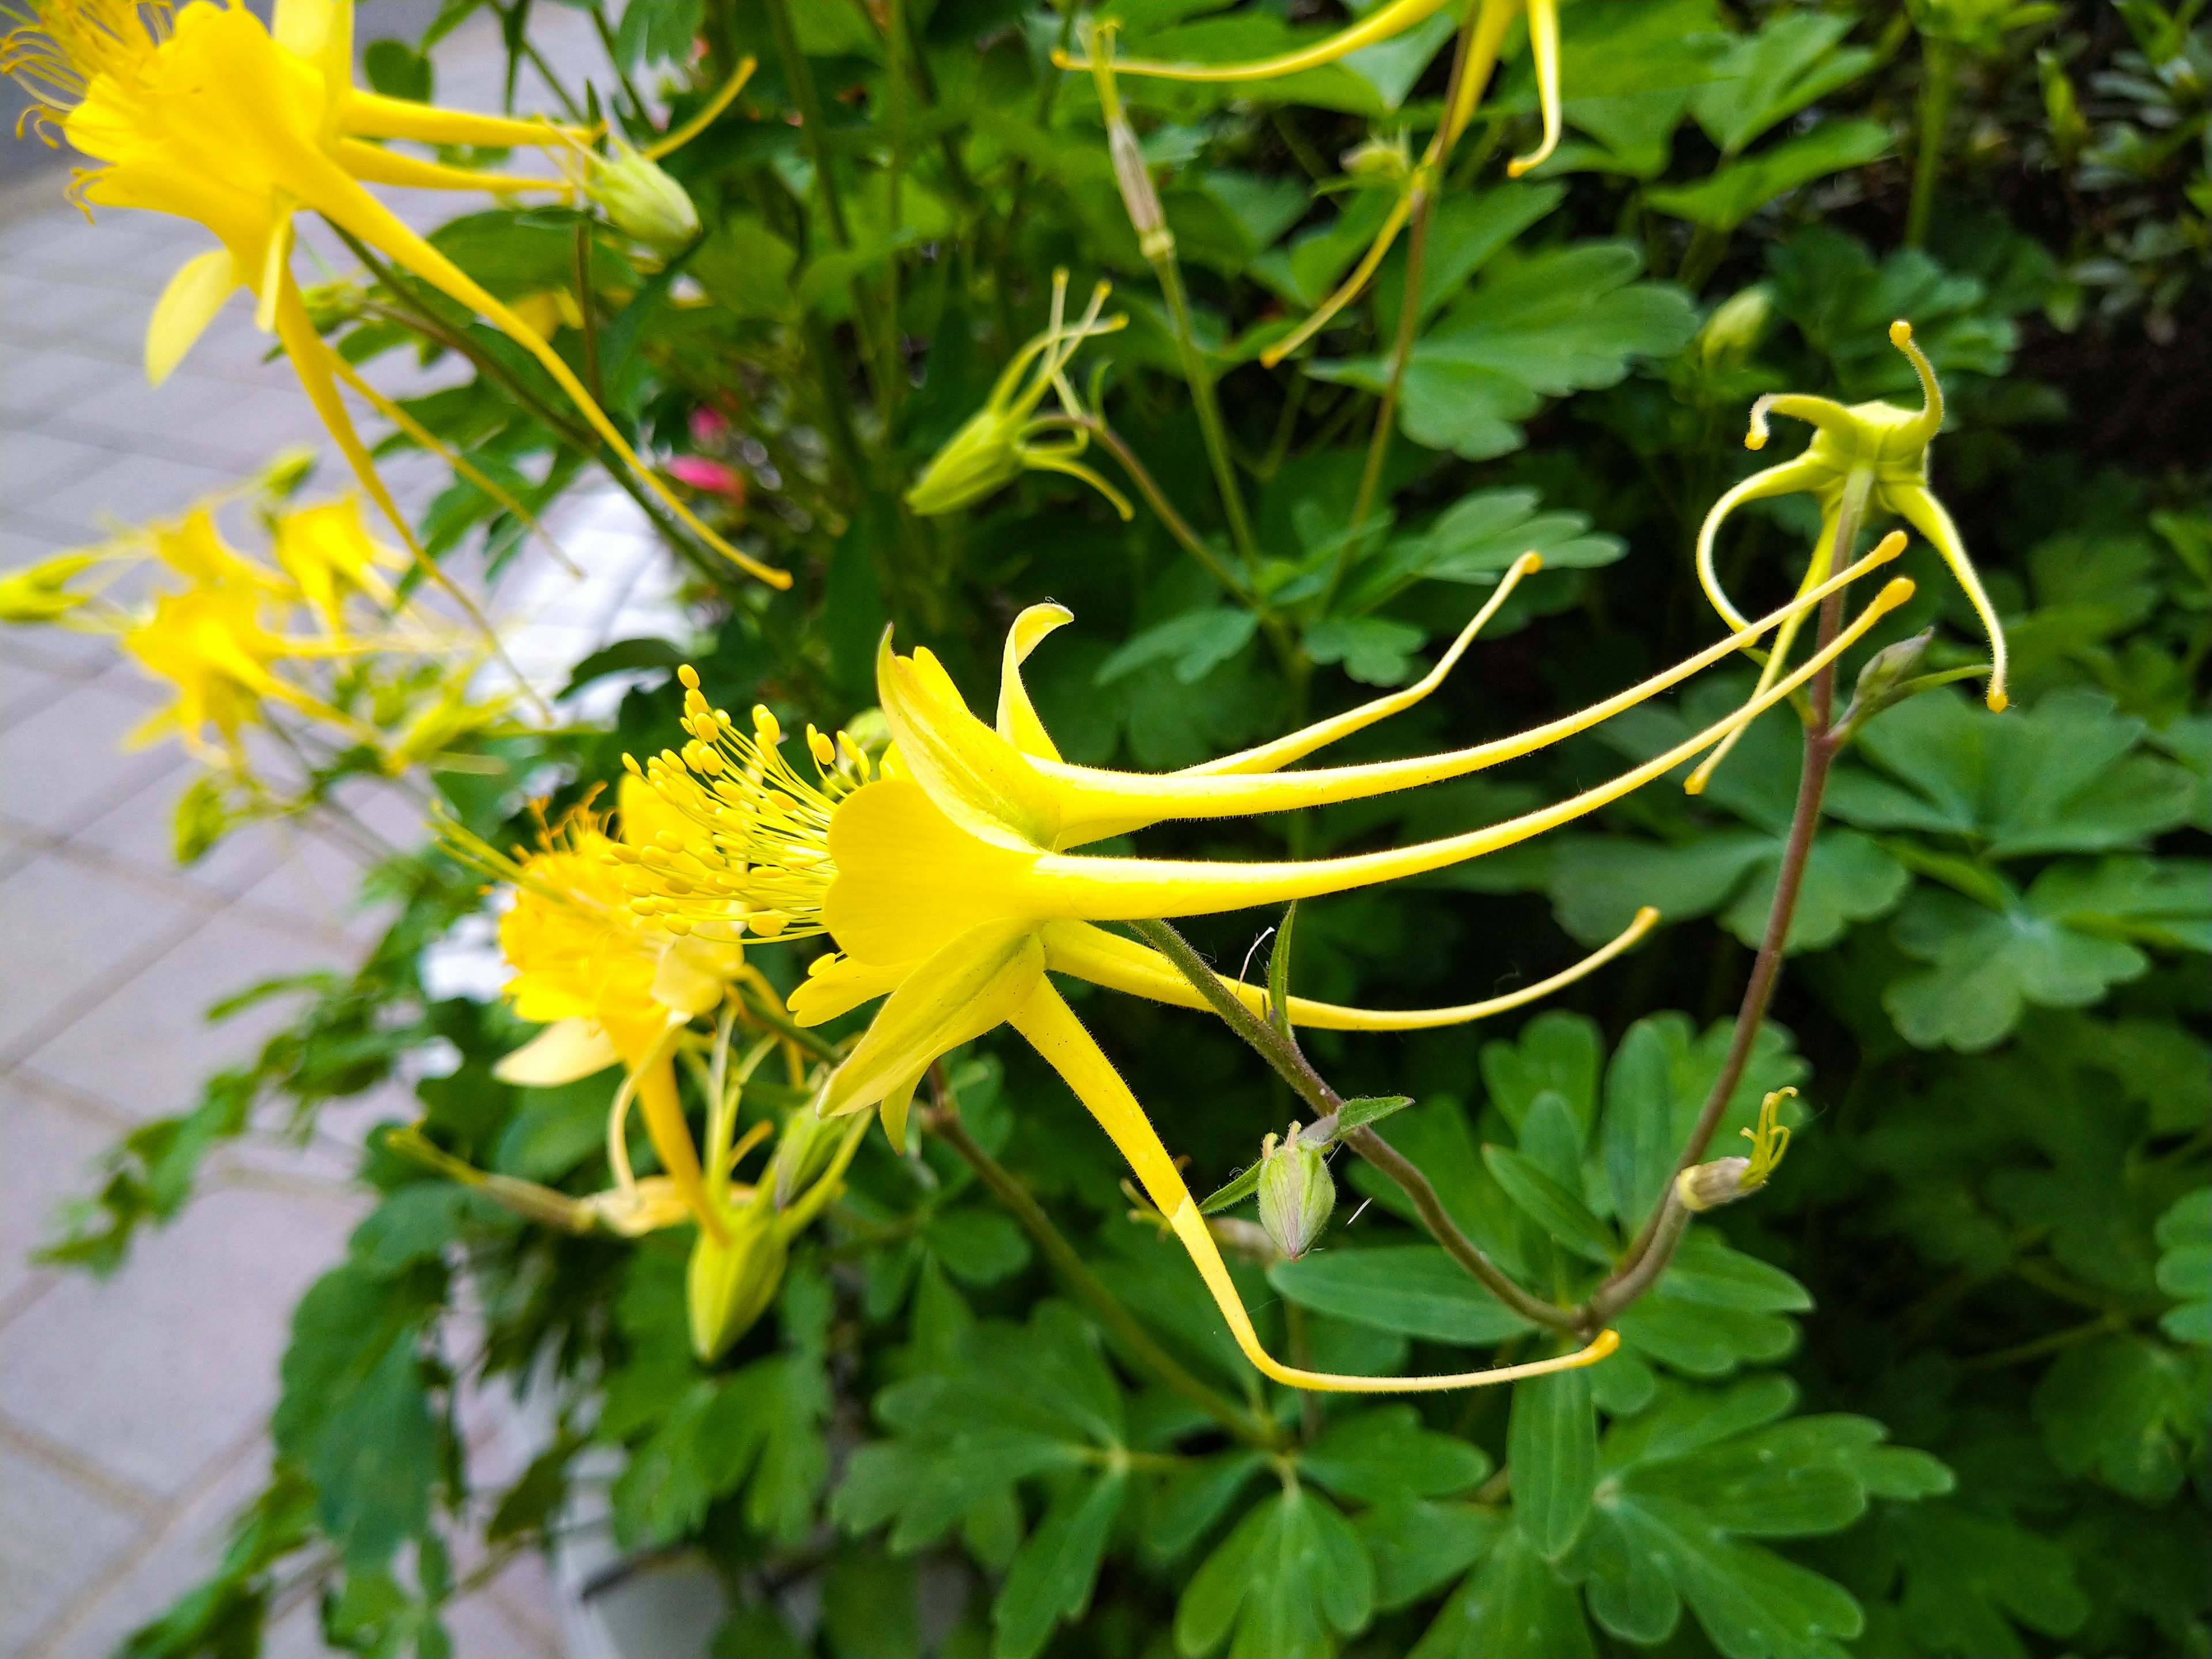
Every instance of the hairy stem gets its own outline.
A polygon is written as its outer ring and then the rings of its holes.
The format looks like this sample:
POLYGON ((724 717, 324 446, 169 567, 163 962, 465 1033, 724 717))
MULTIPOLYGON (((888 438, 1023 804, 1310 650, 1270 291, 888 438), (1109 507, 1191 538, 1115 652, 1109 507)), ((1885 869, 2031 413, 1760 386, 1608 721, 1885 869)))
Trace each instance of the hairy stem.
MULTIPOLYGON (((1319 1116, 1316 1129, 1330 1128, 1343 1102, 1312 1066, 1293 1039, 1247 1009, 1177 930, 1162 921, 1144 921, 1130 924, 1143 939, 1166 956, 1231 1028, 1267 1060, 1319 1116)), ((1439 1243, 1468 1273, 1505 1304, 1533 1322, 1562 1331, 1574 1328, 1574 1316, 1520 1287, 1457 1227, 1424 1173, 1370 1127, 1363 1125, 1342 1138, 1346 1145, 1401 1188, 1439 1243)))
POLYGON ((1239 1438, 1263 1447, 1280 1448, 1284 1437, 1277 1427, 1206 1383, 1170 1355, 1097 1276, 1015 1176, 989 1156, 967 1132, 956 1108, 947 1101, 921 1112, 922 1126, 944 1141, 967 1164, 1036 1243, 1048 1261, 1134 1361, 1239 1438))
MULTIPOLYGON (((1800 785, 1765 932, 1743 994, 1729 1049, 1674 1168, 1675 1176, 1696 1164, 1702 1158, 1742 1077, 1780 975, 1784 951, 1819 823, 1825 790, 1838 744, 1832 724, 1835 672, 1832 664, 1815 676, 1809 689, 1812 718, 1805 728, 1800 785)), ((1678 1225, 1662 1250, 1671 1207, 1679 1206, 1673 1179, 1620 1266, 1589 1301, 1589 1308, 1626 1306, 1615 1292, 1632 1278, 1645 1285, 1654 1280, 1681 1235, 1678 1225), (1647 1259, 1657 1264, 1645 1272, 1647 1259)), ((1815 553, 1814 585, 1849 560, 1856 545, 1868 493, 1868 481, 1856 474, 1848 481, 1831 544, 1815 553)), ((1816 649, 1832 643, 1839 627, 1845 588, 1839 588, 1823 603, 1819 617, 1816 649)))

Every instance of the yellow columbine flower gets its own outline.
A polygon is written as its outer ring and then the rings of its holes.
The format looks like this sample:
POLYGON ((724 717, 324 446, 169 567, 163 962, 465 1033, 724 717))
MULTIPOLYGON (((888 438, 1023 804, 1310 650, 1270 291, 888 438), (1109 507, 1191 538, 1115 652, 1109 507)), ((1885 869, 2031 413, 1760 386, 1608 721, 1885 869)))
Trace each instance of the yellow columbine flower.
MULTIPOLYGON (((1858 522, 1869 508, 1899 516, 1933 544, 1962 587, 1985 629, 1993 653, 1986 702, 1994 713, 2006 708, 2007 645, 2004 632, 1949 514, 1929 485, 1928 451, 1945 417, 1942 388, 1908 322, 1899 319, 1890 325, 1890 341, 1911 361, 1923 391, 1923 407, 1913 412, 1880 400, 1849 406, 1817 396, 1792 393, 1763 395, 1753 405, 1745 447, 1756 452, 1767 443, 1769 414, 1781 414, 1807 422, 1815 428, 1813 440, 1800 457, 1747 477, 1717 500, 1700 528, 1696 556, 1698 580, 1718 613, 1739 628, 1742 617, 1720 584, 1714 562, 1716 534, 1729 514, 1746 501, 1799 493, 1812 494, 1821 505, 1821 530, 1802 586, 1809 587, 1826 575, 1840 521, 1858 522)), ((1778 630, 1758 686, 1765 691, 1782 669, 1802 614, 1778 630)), ((1692 790, 1699 790, 1733 742, 1716 750, 1692 777, 1692 790)))
MULTIPOLYGON (((1507 26, 1525 4, 1542 122, 1542 137, 1536 149, 1508 163, 1508 175, 1517 178, 1550 157, 1562 136, 1557 0, 1478 0, 1481 9, 1472 27, 1454 99, 1418 167, 1407 171, 1398 200, 1367 251, 1346 280, 1293 333, 1262 351, 1261 362, 1271 368, 1312 337, 1364 289, 1406 224, 1438 184, 1443 161, 1467 126, 1489 82, 1507 26)), ((1310 46, 1267 58, 1229 64, 1180 64, 1113 57, 1113 26, 1103 27, 1091 37, 1092 57, 1080 58, 1056 51, 1053 61, 1063 70, 1091 70, 1100 79, 1102 101, 1112 108, 1111 75, 1117 73, 1189 82, 1238 82, 1273 79, 1334 63, 1352 52, 1386 40, 1434 15, 1446 0, 1389 0, 1347 27, 1310 46)))
MULTIPOLYGON (((997 730, 974 717, 933 655, 878 653, 878 690, 897 748, 878 769, 842 760, 833 740, 809 736, 830 787, 808 791, 778 761, 772 717, 746 743, 686 678, 688 744, 635 769, 692 823, 665 841, 673 880, 636 900, 648 914, 678 916, 687 905, 746 906, 773 893, 786 932, 827 931, 844 954, 822 958, 790 1003, 802 1024, 816 1024, 889 994, 870 1027, 830 1079, 820 1108, 828 1116, 878 1105, 896 1134, 918 1080, 939 1055, 1010 1023, 1059 1071, 1112 1138, 1197 1263, 1247 1358, 1265 1374, 1297 1387, 1356 1391, 1443 1389, 1530 1374, 1525 1368, 1414 1380, 1340 1377, 1282 1366, 1261 1348, 1198 1208, 1140 1106, 1045 975, 1047 968, 1186 1005, 1196 999, 1158 957, 1092 924, 1210 914, 1345 890, 1447 866, 1565 823, 1661 775, 1793 690, 1911 594, 1910 582, 1895 581, 1816 659, 1747 709, 1605 786, 1492 828, 1392 851, 1306 862, 1234 864, 1080 856, 1063 849, 1164 819, 1237 816, 1351 800, 1472 772, 1570 735, 1720 659, 1898 550, 1887 544, 1834 582, 1621 697, 1526 734, 1445 756, 1275 775, 1290 762, 1407 705, 1437 678, 1257 750, 1164 779, 1062 763, 1020 683, 1019 663, 1068 613, 1056 606, 1034 606, 1018 619, 1006 644, 997 730), (776 813, 773 824, 754 827, 755 802, 776 813)), ((1297 1001, 1291 1018, 1358 1028, 1447 1023, 1474 1016, 1477 1007, 1389 1017, 1297 1001)), ((1534 1368, 1591 1363, 1612 1347, 1611 1334, 1576 1355, 1534 1368)), ((648 887, 655 866, 641 858, 631 866, 648 887)))
POLYGON ((640 1103, 653 1146, 677 1192, 708 1232, 721 1237, 727 1229, 712 1205, 678 1093, 672 1058, 676 1039, 691 1019, 721 1005, 728 981, 743 971, 742 951, 735 944, 677 935, 636 915, 618 882, 617 845, 648 843, 673 817, 651 791, 628 781, 620 796, 621 842, 608 837, 599 817, 580 811, 522 860, 511 860, 448 823, 444 830, 460 855, 515 882, 517 897, 499 924, 501 950, 515 972, 505 988, 518 1015, 547 1028, 500 1063, 495 1073, 509 1083, 550 1085, 584 1078, 619 1061, 628 1072, 609 1121, 609 1158, 629 1186, 623 1127, 633 1092, 640 1103))
POLYGON ((101 165, 81 171, 73 187, 82 201, 169 213, 203 223, 223 244, 180 268, 155 306, 146 343, 148 376, 157 384, 169 374, 235 289, 246 287, 257 297, 257 325, 278 335, 318 412, 370 495, 435 577, 377 474, 338 394, 334 352, 319 339, 290 266, 295 214, 314 211, 507 333, 538 361, 601 439, 696 535, 751 574, 781 587, 790 577, 753 562, 703 525, 642 465, 621 433, 544 337, 395 216, 366 186, 370 184, 441 190, 571 192, 568 183, 470 171, 402 155, 373 141, 564 149, 591 135, 538 121, 450 111, 362 90, 352 85, 352 0, 277 0, 270 27, 240 4, 198 0, 173 11, 165 0, 33 0, 33 20, 0 41, 0 72, 12 73, 36 100, 35 115, 101 165))

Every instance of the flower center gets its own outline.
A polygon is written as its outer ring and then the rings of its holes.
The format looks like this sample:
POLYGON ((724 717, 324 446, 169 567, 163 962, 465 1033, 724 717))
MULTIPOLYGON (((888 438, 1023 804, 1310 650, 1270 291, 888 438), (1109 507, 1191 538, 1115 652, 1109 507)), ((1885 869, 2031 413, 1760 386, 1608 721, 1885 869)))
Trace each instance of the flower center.
POLYGON ((679 933, 698 929, 706 937, 735 936, 738 924, 759 938, 799 938, 823 933, 822 903, 836 872, 829 850, 829 825, 839 801, 877 775, 867 752, 844 732, 830 738, 810 725, 805 737, 815 775, 811 781, 784 759, 781 725, 765 707, 756 708, 750 735, 736 728, 726 712, 710 708, 699 690, 696 672, 684 667, 686 744, 639 763, 626 755, 624 763, 694 828, 691 834, 665 829, 641 844, 616 846, 611 856, 623 865, 633 910, 679 933))
POLYGON ((58 143, 58 122, 83 100, 93 81, 104 75, 127 87, 136 82, 161 45, 171 36, 171 6, 167 0, 39 0, 30 18, 0 40, 0 72, 15 78, 34 101, 22 118, 51 145, 58 143))

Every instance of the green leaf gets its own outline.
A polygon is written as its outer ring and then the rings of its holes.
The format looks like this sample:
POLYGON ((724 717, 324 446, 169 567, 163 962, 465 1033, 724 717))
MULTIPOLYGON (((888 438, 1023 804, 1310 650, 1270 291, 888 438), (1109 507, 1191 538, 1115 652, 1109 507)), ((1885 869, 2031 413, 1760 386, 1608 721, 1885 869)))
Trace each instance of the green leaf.
POLYGON ((1299 1472, 1344 1497, 1374 1504, 1399 1498, 1446 1497, 1478 1485, 1490 1473, 1490 1460, 1478 1447, 1423 1427, 1413 1407, 1399 1404, 1358 1412, 1334 1421, 1320 1439, 1298 1455, 1299 1472))
POLYGON ((1799 1282, 1783 1270, 1730 1248, 1716 1232, 1696 1228, 1684 1238, 1661 1279, 1667 1295, 1687 1303, 1740 1311, 1769 1313, 1808 1311, 1814 1306, 1811 1297, 1799 1282))
POLYGON ((2159 1289, 2181 1304, 2162 1316, 2161 1327, 2176 1340, 2212 1347, 2212 1188, 2202 1188, 2177 1200, 2160 1218, 2154 1235, 2162 1250, 2156 1271, 2159 1289))
POLYGON ((1976 1512, 1960 1504, 1939 1501, 1892 1508, 1879 1515, 1874 1525, 1881 1552, 1903 1583, 1897 1613, 1923 1652, 2025 1659, 2030 1650, 2012 1627, 2016 1624, 2050 1638, 2070 1637, 2089 1618, 2093 1605, 2077 1579, 2075 1558, 2069 1549, 2002 1518, 1976 1512))
POLYGON ((1606 1072, 1602 1146, 1616 1215, 1625 1226, 1637 1226, 1654 1210, 1672 1176, 1677 1156, 1673 1133, 1674 1107, 1669 1054, 1656 1027, 1639 1021, 1626 1031, 1606 1072))
MULTIPOLYGON (((1467 1114, 1455 1097, 1439 1095, 1392 1119, 1385 1139, 1425 1173, 1451 1219, 1480 1248, 1508 1272, 1526 1276, 1530 1255, 1545 1255, 1541 1236, 1505 1195, 1481 1159, 1467 1114)), ((1351 1165, 1350 1182, 1388 1211, 1419 1226, 1419 1212, 1397 1185, 1362 1161, 1351 1165)))
POLYGON ((2115 857, 2094 862, 2069 861, 2048 867, 2030 888, 2026 902, 2029 908, 2078 932, 2156 946, 2212 953, 2212 865, 2202 860, 2115 857))
POLYGON ((1127 1492, 1126 1475, 1109 1470, 1094 1479, 1069 1485, 1054 1499, 1042 1522, 1017 1553, 993 1607, 994 1659, 1028 1659, 1042 1650, 1057 1622, 1080 1620, 1088 1607, 1107 1543, 1127 1492))
POLYGON ((350 1260, 318 1279, 296 1307, 282 1369, 283 1393, 270 1424, 278 1458, 306 1473, 315 1486, 321 1524, 350 1563, 367 1569, 387 1561, 399 1545, 428 1525, 430 1496, 440 1474, 441 1439, 430 1411, 417 1345, 443 1279, 434 1269, 419 1268, 395 1279, 350 1260))
POLYGON ((1850 16, 1798 11, 1771 17, 1755 34, 1747 37, 1713 65, 1714 78, 1697 88, 1689 103, 1692 114, 1724 155, 1734 156, 1768 130, 1872 68, 1879 55, 1863 48, 1835 49, 1853 26, 1850 16))
POLYGON ((1228 1638, 1231 1659, 1323 1659, 1335 1651, 1337 1636, 1352 1634, 1364 1626, 1374 1611, 1374 1570, 1357 1532, 1332 1505, 1310 1489, 1297 1485, 1253 1507, 1190 1579, 1179 1601, 1175 1622, 1176 1646, 1189 1659, 1214 1651, 1228 1638))
POLYGON ((1360 683, 1377 686, 1395 686, 1413 677, 1413 655, 1427 637, 1425 631, 1412 625, 1375 617, 1352 618, 1326 618, 1307 629, 1303 643, 1309 656, 1318 665, 1340 664, 1347 677, 1360 683))
POLYGON ((1616 1635, 1645 1644, 1666 1638, 1686 1599, 1719 1651, 1733 1659, 1784 1654, 1844 1654, 1840 1641, 1857 1635, 1863 1621, 1857 1605, 1838 1585, 1741 1539, 1827 1534, 1853 1524, 1875 1495, 1907 1500, 1948 1491, 1950 1473, 1923 1452, 1881 1445, 1882 1428, 1867 1419, 1843 1415, 1785 1419, 1796 1395, 1786 1378, 1765 1374, 1716 1390, 1667 1384, 1651 1410, 1613 1425, 1605 1438, 1593 1523, 1568 1566, 1588 1582, 1592 1611, 1616 1635))
POLYGON ((1589 1377, 1579 1367, 1514 1382, 1507 1444, 1516 1523, 1535 1550, 1547 1560, 1559 1560, 1571 1547, 1589 1515, 1598 1471, 1597 1429, 1589 1377))
POLYGON ((1267 1467, 1265 1454, 1254 1448, 1242 1448, 1188 1461, 1159 1486, 1147 1508, 1140 1535, 1146 1551, 1159 1560, 1170 1559, 1183 1552, 1211 1529, 1253 1477, 1267 1467))
POLYGON ((1413 1103, 1412 1096, 1393 1095, 1355 1097, 1345 1101, 1337 1114, 1339 1139, 1353 1129, 1370 1125, 1392 1115, 1413 1103))
POLYGON ((1856 119, 1828 120, 1803 136, 1784 141, 1747 158, 1728 162, 1696 185, 1647 189, 1644 195, 1647 204, 1659 212, 1719 231, 1731 231, 1777 197, 1834 173, 1865 165, 1886 155, 1894 143, 1888 127, 1878 122, 1856 119))
POLYGON ((726 216, 690 260, 687 270, 728 314, 739 319, 781 319, 796 317, 800 307, 788 280, 798 262, 798 250, 752 216, 740 213, 726 216))
POLYGON ((1877 776, 1857 768, 1838 768, 1826 799, 1829 811, 1863 828, 1965 837, 1993 860, 2066 852, 2104 852, 2133 848, 2187 820, 2194 787, 2187 769, 2157 755, 2136 752, 2145 732, 2142 721, 2117 715, 2109 698, 2089 692, 2054 693, 2030 709, 1992 715, 1954 692, 1938 690, 1913 698, 1877 716, 1864 730, 1856 746, 1888 776, 1877 776))
POLYGON ((1310 1254, 1297 1261, 1276 1262, 1268 1268, 1267 1281, 1281 1294, 1314 1311, 1407 1336, 1470 1346, 1489 1346, 1532 1328, 1526 1321, 1504 1306, 1437 1246, 1425 1244, 1370 1249, 1341 1249, 1310 1254))
POLYGON ((1557 1575, 1522 1528, 1516 1514, 1478 1568, 1459 1587, 1411 1651, 1411 1659, 1494 1659, 1495 1656, 1542 1656, 1542 1659, 1594 1659, 1595 1650, 1577 1593, 1557 1575))
POLYGON ((1467 1569, 1493 1546, 1507 1524, 1506 1514, 1494 1506, 1405 1498, 1378 1504, 1362 1514, 1354 1523, 1376 1565, 1377 1609, 1387 1612, 1425 1597, 1467 1569))
MULTIPOLYGON (((1340 612, 1354 613, 1372 608, 1423 579, 1489 587, 1526 551, 1539 552, 1548 572, 1595 568, 1615 562, 1626 553, 1625 544, 1610 535, 1591 534, 1589 518, 1573 512, 1538 512, 1540 498, 1534 489, 1503 489, 1476 492, 1462 497, 1422 531, 1396 536, 1357 564, 1337 605, 1340 612)), ((1503 632, 1500 623, 1492 622, 1492 633, 1503 632)))
POLYGON ((833 1518, 856 1534, 890 1522, 890 1547, 904 1554, 935 1542, 955 1524, 1021 1480, 1085 1466, 1093 1450, 1121 1448, 1125 1439, 1121 1391, 1097 1352, 1089 1327, 1063 1304, 1039 1303, 1027 1328, 990 1322, 969 1326, 957 1336, 943 1366, 889 1386, 875 1400, 875 1413, 892 1436, 855 1450, 830 1505, 833 1518))
POLYGON ((922 1236, 929 1247, 955 1277, 975 1286, 995 1284, 1019 1271, 1030 1261, 1030 1243, 1018 1224, 1001 1210, 967 1206, 933 1212, 922 1236))
POLYGON ((362 70, 373 89, 387 97, 428 104, 434 96, 434 70, 429 59, 398 39, 384 39, 370 41, 362 50, 362 70))
POLYGON ((1591 1213, 1582 1200, 1524 1155, 1512 1150, 1486 1144, 1481 1150, 1485 1162, 1509 1198, 1558 1242, 1585 1259, 1601 1266, 1610 1266, 1620 1244, 1611 1231, 1591 1213))
POLYGON ((1194 684, 1245 647, 1258 628, 1255 613, 1241 608, 1215 607, 1187 612, 1139 633, 1109 654, 1096 671, 1096 684, 1105 686, 1156 663, 1173 663, 1176 679, 1185 686, 1194 684))
POLYGON ((1480 1066, 1488 1097, 1518 1133, 1532 1105, 1547 1090, 1563 1100, 1585 1137, 1596 1122, 1598 1080, 1602 1052, 1601 1034, 1595 1020, 1555 1009, 1539 1015, 1526 1024, 1514 1041, 1486 1042, 1480 1054, 1480 1066))
MULTIPOLYGON (((1680 291, 1661 284, 1635 283, 1642 255, 1627 243, 1584 242, 1532 255, 1479 283, 1454 304, 1414 345, 1403 377, 1401 425, 1413 441, 1476 460, 1520 447, 1519 422, 1532 416, 1545 398, 1618 384, 1638 358, 1666 356, 1680 348, 1695 331, 1695 313, 1680 291)), ((1308 364, 1308 375, 1380 392, 1388 379, 1389 364, 1380 357, 1308 364)))
MULTIPOLYGON (((2002 911, 1992 910, 1954 892, 1923 888, 1914 894, 1893 925, 1893 937, 1905 954, 1931 966, 1893 981, 1882 993, 1882 1003, 1905 1039, 1922 1048, 1950 1047, 1970 1054, 1990 1048, 2013 1030, 2028 1004, 2049 1007, 2082 1007, 2100 1000, 2112 985, 2141 977, 2150 963, 2141 951, 2129 944, 2083 933, 2040 909, 2037 890, 2002 911)), ((2063 879, 2056 890, 2063 902, 2070 896, 2063 879)), ((2038 882, 2046 899, 2052 890, 2038 882)))
POLYGON ((2166 1503, 2179 1492, 2188 1471, 2190 1446, 2202 1444, 2208 1371, 2203 1355, 2178 1352, 2144 1337, 2122 1334, 2067 1349, 2036 1387, 2033 1410, 2053 1460, 2069 1475, 2093 1474, 2124 1495, 2149 1505, 2166 1503))

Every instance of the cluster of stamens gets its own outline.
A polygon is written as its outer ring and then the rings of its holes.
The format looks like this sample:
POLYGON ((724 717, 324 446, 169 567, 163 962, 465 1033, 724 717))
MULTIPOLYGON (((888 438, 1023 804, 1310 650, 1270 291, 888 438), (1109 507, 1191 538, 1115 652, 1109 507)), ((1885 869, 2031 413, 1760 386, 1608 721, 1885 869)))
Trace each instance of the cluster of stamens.
POLYGON ((0 9, 0 18, 20 25, 0 40, 0 73, 15 78, 33 100, 17 121, 18 134, 33 129, 50 147, 58 144, 60 122, 83 99, 93 79, 105 74, 127 84, 134 80, 150 56, 172 34, 171 6, 165 0, 45 0, 27 15, 11 9, 0 9))
POLYGON ((704 700, 695 670, 678 670, 685 691, 682 726, 689 738, 680 750, 666 750, 641 763, 625 755, 624 764, 696 827, 691 835, 663 829, 650 842, 616 846, 608 856, 622 865, 633 911, 676 933, 733 939, 741 930, 762 938, 799 938, 823 932, 822 902, 835 872, 827 840, 830 818, 840 799, 875 777, 878 769, 865 750, 843 731, 832 737, 809 725, 805 743, 815 775, 809 781, 783 757, 781 725, 765 706, 754 708, 750 734, 704 700))

